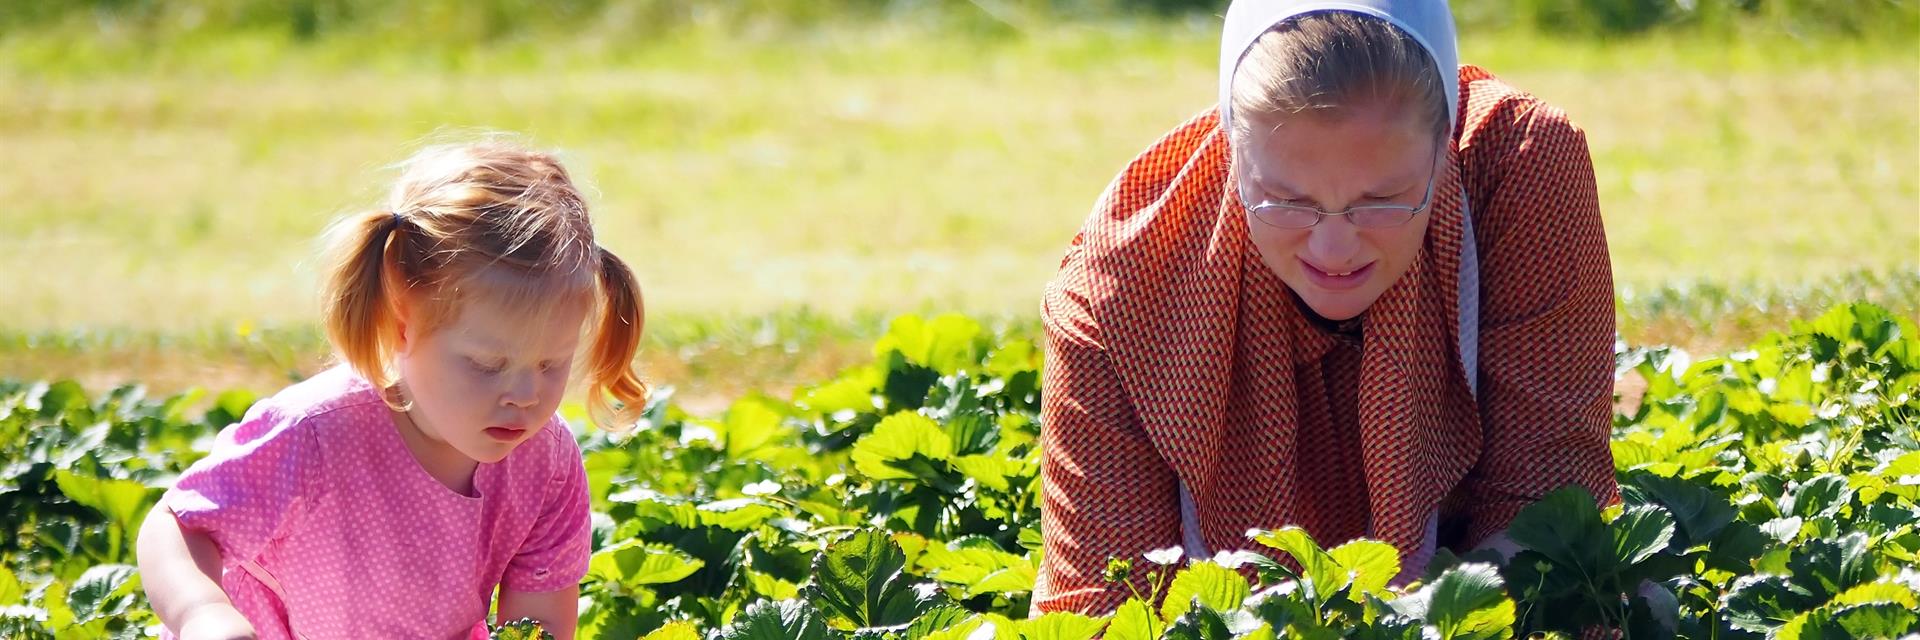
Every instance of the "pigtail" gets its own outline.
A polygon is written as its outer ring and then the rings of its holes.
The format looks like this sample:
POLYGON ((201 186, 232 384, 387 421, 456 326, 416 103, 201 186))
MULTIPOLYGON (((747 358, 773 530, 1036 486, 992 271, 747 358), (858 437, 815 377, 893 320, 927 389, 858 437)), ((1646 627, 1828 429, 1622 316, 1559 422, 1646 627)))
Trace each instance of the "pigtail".
POLYGON ((323 314, 326 333, 340 359, 378 388, 386 389, 396 378, 390 370, 391 354, 399 343, 397 294, 404 291, 406 281, 402 257, 396 246, 404 243, 403 218, 391 212, 380 211, 347 217, 328 233, 326 268, 328 272, 324 291, 323 314))
POLYGON ((586 361, 587 406, 590 417, 603 428, 622 430, 634 425, 645 410, 650 390, 634 370, 632 363, 637 353, 644 323, 644 308, 641 292, 632 272, 623 261, 611 252, 600 249, 599 280, 603 298, 602 313, 586 361), (618 401, 622 406, 616 410, 612 401, 618 401))

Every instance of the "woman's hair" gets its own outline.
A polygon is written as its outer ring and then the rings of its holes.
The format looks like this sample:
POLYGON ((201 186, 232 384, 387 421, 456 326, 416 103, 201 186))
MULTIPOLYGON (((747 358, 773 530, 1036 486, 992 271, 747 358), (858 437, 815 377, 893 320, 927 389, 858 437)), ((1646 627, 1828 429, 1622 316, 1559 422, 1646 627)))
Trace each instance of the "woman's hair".
POLYGON ((643 298, 633 275, 622 260, 596 243, 585 202, 564 168, 554 156, 501 140, 429 147, 406 161, 384 208, 348 216, 331 227, 326 237, 324 324, 339 358, 382 390, 397 382, 392 366, 398 344, 401 314, 423 334, 450 323, 468 303, 482 299, 524 317, 518 326, 538 327, 567 305, 593 304, 592 329, 582 364, 589 415, 601 428, 623 428, 634 423, 644 409, 649 391, 632 367, 643 327, 643 298))
POLYGON ((1436 138, 1449 135, 1446 91, 1441 82, 1454 82, 1454 77, 1440 78, 1433 58, 1417 41, 1386 21, 1351 11, 1310 12, 1282 22, 1256 39, 1235 70, 1231 85, 1232 133, 1239 140, 1251 134, 1251 121, 1256 117, 1290 116, 1305 113, 1339 117, 1344 109, 1369 106, 1387 107, 1398 111, 1415 124, 1430 127, 1436 138))

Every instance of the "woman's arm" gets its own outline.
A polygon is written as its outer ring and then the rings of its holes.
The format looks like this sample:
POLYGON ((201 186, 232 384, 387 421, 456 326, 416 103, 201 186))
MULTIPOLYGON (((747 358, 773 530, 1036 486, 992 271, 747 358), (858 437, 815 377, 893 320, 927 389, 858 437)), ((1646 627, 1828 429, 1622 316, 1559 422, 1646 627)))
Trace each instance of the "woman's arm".
POLYGON ((497 612, 497 620, 502 623, 526 618, 530 618, 540 622, 543 629, 552 634, 556 640, 571 640, 575 639, 579 606, 579 586, 573 586, 546 592, 522 592, 503 587, 500 591, 497 612))
POLYGON ((1584 135, 1560 110, 1528 97, 1509 98, 1489 119, 1478 143, 1480 153, 1492 153, 1491 194, 1476 217, 1482 253, 1481 415, 1486 438, 1481 458, 1466 480, 1467 543, 1503 549, 1501 533, 1521 510, 1555 489, 1571 484, 1583 487, 1603 505, 1618 499, 1610 450, 1614 322, 1614 301, 1610 265, 1591 159, 1584 135))
POLYGON ((204 533, 182 529, 171 511, 163 505, 157 505, 150 511, 141 528, 137 542, 137 565, 151 606, 162 622, 185 640, 213 639, 218 640, 255 638, 255 630, 233 605, 221 587, 222 559, 217 545, 204 533))
POLYGON ((1108 557, 1133 558, 1135 590, 1147 595, 1146 565, 1139 560, 1145 551, 1179 545, 1178 489, 1174 471, 1161 459, 1138 420, 1105 352, 1099 347, 1097 331, 1076 288, 1077 262, 1072 255, 1049 291, 1043 309, 1048 345, 1042 403, 1042 494, 1041 507, 1044 556, 1032 603, 1035 612, 1072 611, 1097 615, 1111 612, 1132 595, 1124 585, 1108 585, 1103 578, 1108 557))

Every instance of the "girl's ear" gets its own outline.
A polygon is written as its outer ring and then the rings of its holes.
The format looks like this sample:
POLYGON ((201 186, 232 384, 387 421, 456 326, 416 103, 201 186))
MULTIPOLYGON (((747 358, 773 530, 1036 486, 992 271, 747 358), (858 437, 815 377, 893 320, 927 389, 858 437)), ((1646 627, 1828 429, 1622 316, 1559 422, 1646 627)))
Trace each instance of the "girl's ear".
POLYGON ((393 317, 396 324, 395 329, 396 342, 395 347, 395 355, 406 355, 410 350, 411 346, 418 341, 419 336, 415 334, 415 330, 418 325, 411 321, 412 311, 403 299, 393 304, 393 317))

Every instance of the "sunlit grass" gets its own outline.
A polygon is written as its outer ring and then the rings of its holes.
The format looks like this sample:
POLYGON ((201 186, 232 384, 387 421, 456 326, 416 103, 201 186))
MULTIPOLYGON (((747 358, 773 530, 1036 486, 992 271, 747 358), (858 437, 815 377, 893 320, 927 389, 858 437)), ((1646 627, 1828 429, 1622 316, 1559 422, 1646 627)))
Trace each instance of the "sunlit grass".
MULTIPOLYGON (((878 318, 900 311, 960 311, 1027 323, 1062 250, 1113 173, 1146 143, 1211 101, 1215 35, 1202 23, 1140 23, 959 34, 871 25, 804 36, 722 39, 698 30, 642 43, 591 33, 574 42, 519 38, 486 49, 410 49, 349 38, 298 45, 281 36, 236 34, 157 47, 132 39, 61 42, 55 34, 0 38, 0 226, 1 376, 77 372, 188 380, 236 360, 231 377, 255 386, 286 367, 227 336, 235 326, 280 327, 291 359, 315 360, 324 349, 311 329, 316 302, 312 238, 335 214, 375 203, 389 166, 420 144, 484 130, 511 130, 558 149, 591 185, 602 241, 636 266, 659 332, 703 323, 737 333, 767 317, 785 334, 796 324, 825 326, 795 350, 753 348, 734 361, 684 350, 716 340, 656 337, 649 366, 671 380, 782 380, 807 367, 830 368, 877 330, 878 318), (94 336, 60 349, 27 336, 94 336)), ((1656 290, 1725 291, 1732 316, 1771 291, 1803 292, 1859 270, 1901 283, 1908 310, 1920 253, 1920 89, 1911 42, 1703 41, 1668 35, 1614 42, 1466 33, 1464 57, 1565 108, 1589 133, 1622 298, 1656 290)), ((1637 315, 1629 302, 1622 330, 1673 342, 1711 334, 1695 316, 1637 315), (1683 316, 1688 331, 1655 329, 1683 316)), ((1774 304, 1750 323, 1773 327, 1790 314, 1774 304)))

